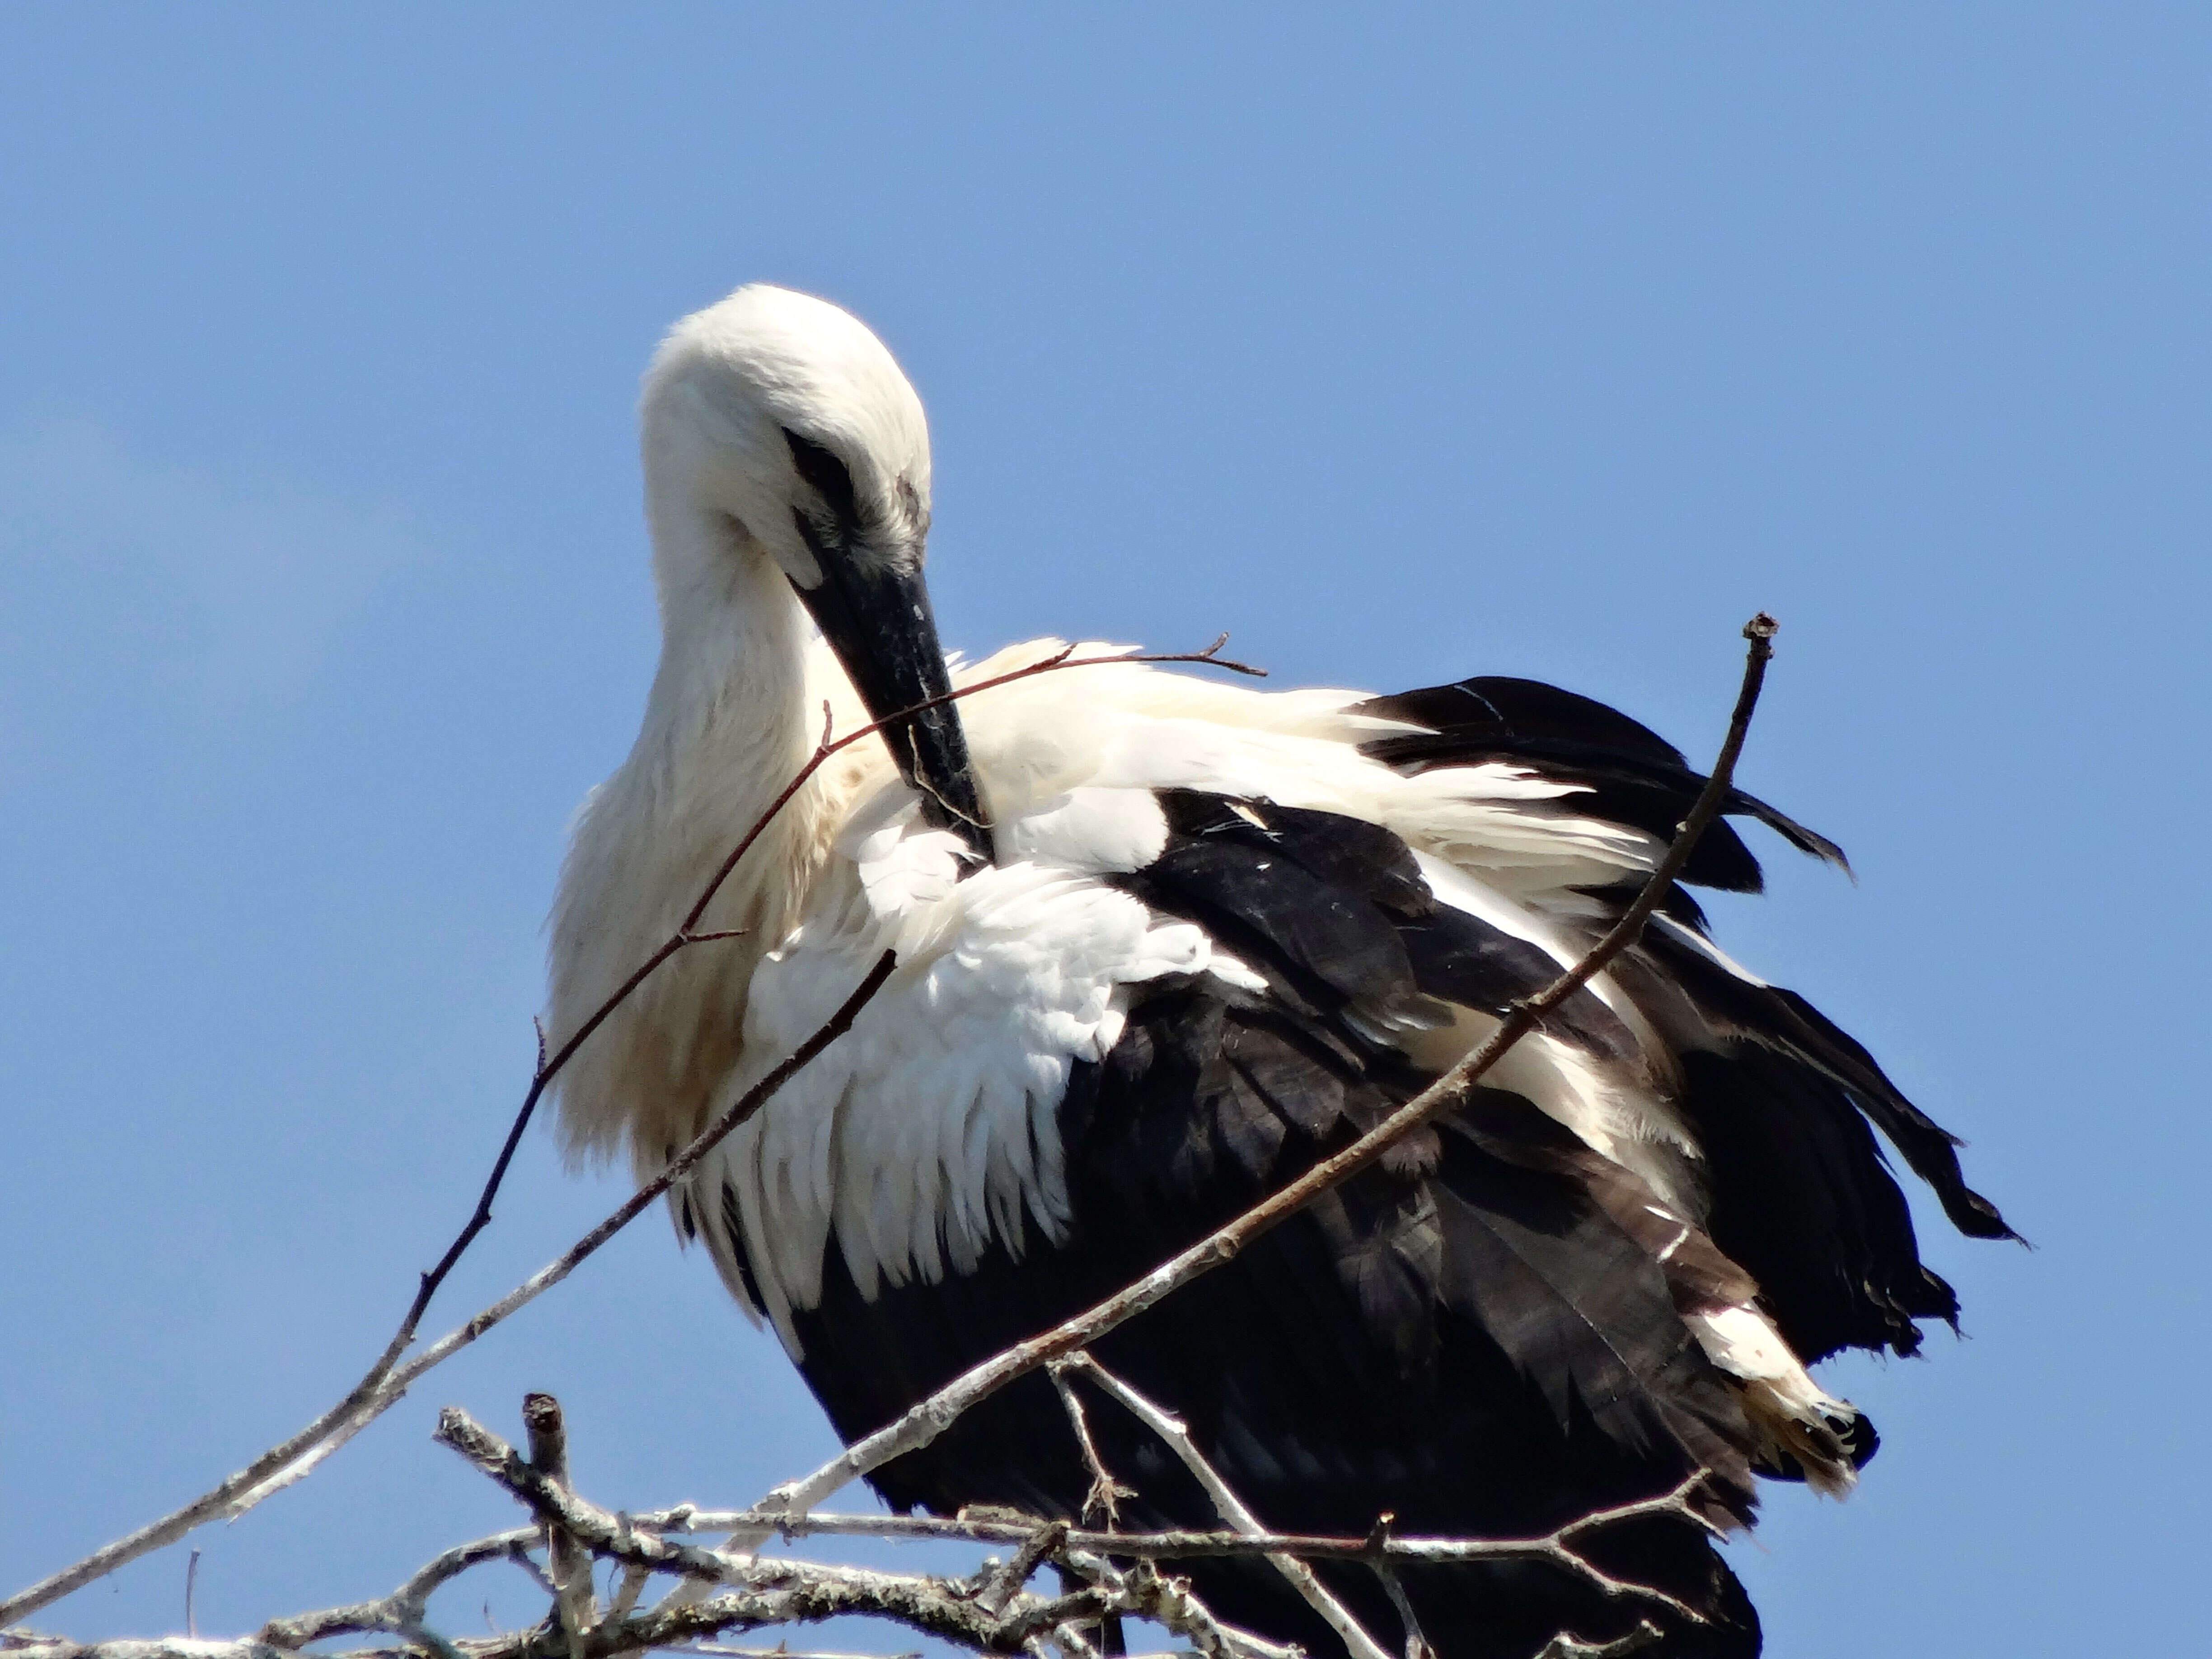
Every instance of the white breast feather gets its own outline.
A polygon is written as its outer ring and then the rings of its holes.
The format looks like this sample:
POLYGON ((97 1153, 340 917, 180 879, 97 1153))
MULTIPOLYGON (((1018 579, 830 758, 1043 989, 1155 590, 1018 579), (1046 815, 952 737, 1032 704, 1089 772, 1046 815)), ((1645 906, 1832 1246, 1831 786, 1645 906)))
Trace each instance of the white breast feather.
POLYGON ((909 800, 849 839, 861 905, 835 891, 763 962, 752 983, 745 1023, 745 1063, 724 1092, 726 1104, 834 1012, 884 947, 898 950, 900 967, 844 1036, 717 1150, 693 1178, 692 1205, 733 1289, 743 1294, 723 1231, 722 1185, 732 1192, 763 1310, 795 1348, 789 1313, 819 1299, 823 1252, 834 1239, 860 1291, 972 1270, 994 1238, 1018 1255, 1031 1226, 1057 1243, 1070 1218, 1056 1114, 1073 1062, 1102 1060, 1121 1032, 1126 985, 1209 971, 1213 952, 1200 928, 1156 918, 1138 901, 1085 876, 1030 860, 980 870, 957 882, 957 840, 915 827, 909 800))

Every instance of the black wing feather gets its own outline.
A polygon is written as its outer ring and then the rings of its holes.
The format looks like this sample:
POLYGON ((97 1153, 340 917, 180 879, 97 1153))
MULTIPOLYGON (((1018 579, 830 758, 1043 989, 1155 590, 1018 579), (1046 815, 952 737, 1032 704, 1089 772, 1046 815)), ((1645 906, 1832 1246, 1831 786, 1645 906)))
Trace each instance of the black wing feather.
POLYGON ((1881 1128, 1914 1171, 1933 1188, 1952 1223, 1969 1237, 1999 1239, 2017 1237, 1992 1202, 1966 1185, 1957 1154, 1960 1140, 1927 1115, 1900 1091, 1868 1051, 1794 991, 1749 981, 1727 970, 1688 941, 1671 936, 1662 924, 1648 932, 1643 948, 1703 1005, 1748 1035, 1799 1054, 1847 1091, 1850 1101, 1881 1128))
MULTIPOLYGON (((1670 839, 1705 782, 1676 749, 1638 722, 1596 701, 1540 683, 1507 677, 1479 678, 1366 701, 1348 711, 1427 727, 1428 731, 1379 737, 1360 745, 1363 752, 1412 775, 1437 768, 1504 762, 1518 763, 1589 791, 1572 800, 1575 809, 1659 837, 1670 839)), ((1757 892, 1764 883, 1759 863, 1732 828, 1722 822, 1707 829, 1684 873, 1685 881, 1726 890, 1757 892)), ((1765 822, 1801 851, 1849 868, 1843 851, 1832 842, 1746 792, 1732 790, 1723 811, 1765 822)))
MULTIPOLYGON (((1545 1531, 1589 1509, 1653 1493, 1707 1466, 1727 1514, 1748 1511, 1750 1480, 1731 1395, 1683 1333, 1667 1285, 1566 1173, 1549 1170, 1534 1195, 1522 1170, 1473 1138, 1450 1137, 1431 1173, 1368 1172, 1096 1346, 1101 1361, 1182 1415, 1203 1449, 1263 1519, 1282 1528, 1363 1534, 1388 1509, 1405 1533, 1511 1535, 1545 1531), (1576 1266, 1577 1249, 1595 1239, 1608 1251, 1604 1270, 1576 1266)), ((866 1432, 975 1361, 1088 1305, 1204 1235, 1392 1109, 1419 1079, 1380 1076, 1345 1042, 1322 1040, 1310 1021, 1188 986, 1145 1002, 1105 1061, 1078 1066, 1061 1112, 1076 1220, 1066 1248, 1014 1261, 995 1246, 973 1275, 885 1289, 864 1303, 833 1251, 821 1304, 795 1316, 807 1376, 848 1438, 866 1432)), ((1074 1516, 1088 1484, 1049 1383, 1031 1376, 874 1478, 890 1502, 942 1510, 985 1501, 1074 1516)), ((1529 1659, 1559 1630, 1615 1640, 1649 1613, 1548 1568, 1504 1564, 1405 1575, 1428 1634, 1451 1659, 1529 1659)), ((1599 1545, 1612 1571, 1666 1589, 1710 1614, 1711 1626, 1671 1625, 1674 1653, 1745 1659, 1757 1651, 1756 1616, 1699 1528, 1666 1520, 1609 1534, 1599 1545)), ((1109 1405, 1097 1403, 1090 1421, 1109 1466, 1139 1491, 1125 1525, 1210 1524, 1211 1505, 1155 1440, 1109 1405)), ((1240 1565, 1189 1564, 1199 1589, 1223 1615, 1325 1653, 1335 1644, 1277 1578, 1240 1565)), ((1376 1630, 1394 1630, 1395 1612, 1370 1574, 1344 1572, 1331 1583, 1376 1630)), ((1495 1095, 1491 1116, 1539 1113, 1516 1097, 1495 1095)))
MULTIPOLYGON (((1951 1140, 1899 1096, 1863 1051, 1794 997, 1741 982, 1662 927, 1626 969, 1668 978, 1704 1013, 1747 1034, 1726 1053, 1685 1055, 1686 1109, 1705 1133, 1715 1199, 1711 1237, 1665 1211, 1644 1185, 1517 1095, 1494 1089, 1097 1345, 1101 1360, 1171 1407, 1263 1520, 1283 1528, 1363 1533, 1388 1509, 1403 1532, 1524 1536, 1705 1472, 1717 1517, 1750 1513, 1752 1434, 1735 1392, 1692 1339, 1683 1317, 1763 1292, 1802 1352, 1851 1343, 1910 1348, 1913 1318, 1954 1314, 1949 1287, 1920 1267, 1905 1208, 1861 1113, 1873 1116, 1970 1221, 1996 1215, 1959 1182, 1951 1140)), ((1243 993, 1212 978, 1152 988, 1103 1061, 1075 1066, 1059 1115, 1074 1222, 1062 1247, 992 1248, 974 1273, 860 1293, 833 1248, 819 1305, 793 1315, 807 1377, 848 1439, 878 1427, 975 1362, 1068 1316, 1146 1272, 1379 1121, 1426 1083, 1378 1028, 1422 1022, 1439 1000, 1498 1012, 1553 976, 1549 957, 1435 899, 1408 851, 1385 830, 1340 816, 1176 790, 1160 794, 1170 835, 1158 860, 1115 882, 1161 913, 1194 920, 1262 975, 1266 993, 1243 993)), ((1493 751, 1579 766, 1614 811, 1682 810, 1699 781, 1653 733, 1598 705, 1525 682, 1472 681, 1411 695, 1397 707, 1448 733, 1479 727, 1493 751)), ((1089 1484, 1049 1382, 1029 1376, 874 1478, 893 1504, 948 1510, 984 1501, 1073 1516, 1089 1484)), ((1407 1571, 1406 1589, 1446 1659, 1528 1659, 1560 1631, 1610 1642, 1656 1613, 1539 1563, 1407 1571)), ((1662 1587, 1708 1617, 1701 1625, 1662 1617, 1670 1656, 1749 1659, 1759 1648, 1757 1616, 1700 1528, 1663 1516, 1595 1538, 1591 1552, 1619 1576, 1662 1587)), ((1091 1419, 1109 1466, 1140 1488, 1133 1525, 1207 1524, 1212 1508, 1171 1455, 1121 1413, 1103 1407, 1091 1419)), ((1264 1565, 1210 1562, 1192 1571, 1218 1612, 1282 1639, 1333 1651, 1333 1641, 1264 1565)), ((1632 1046, 1617 1016, 1587 990, 1553 1014, 1553 1033, 1604 1057, 1632 1046)), ((1330 1583, 1375 1629, 1395 1629, 1391 1605, 1365 1571, 1330 1568, 1330 1583)), ((1469 743, 1452 750, 1398 750, 1401 764, 1468 763, 1469 743)), ((1724 852, 1705 873, 1740 880, 1724 852)))
MULTIPOLYGON (((1348 1008, 1383 1025, 1434 1024, 1431 998, 1497 1013, 1556 978, 1559 965, 1538 948, 1434 899, 1405 844, 1385 829, 1342 815, 1172 789, 1159 793, 1171 835, 1159 858, 1141 871, 1111 879, 1160 913, 1190 920, 1262 972, 1303 1014, 1337 1014, 1348 1008)), ((1628 1052, 1633 1038, 1596 994, 1583 989, 1545 1019, 1543 1029, 1608 1056, 1628 1052)))

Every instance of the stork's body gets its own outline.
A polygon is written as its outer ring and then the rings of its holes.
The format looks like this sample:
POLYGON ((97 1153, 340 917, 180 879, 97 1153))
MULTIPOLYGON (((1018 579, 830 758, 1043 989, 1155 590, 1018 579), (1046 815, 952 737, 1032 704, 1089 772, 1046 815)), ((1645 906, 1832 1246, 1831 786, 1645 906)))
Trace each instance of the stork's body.
MULTIPOLYGON (((1654 864, 1700 781, 1657 737, 1600 705, 1524 681, 1481 680, 1376 701, 1349 692, 1265 693, 1129 664, 1066 669, 985 690, 844 751, 783 809, 706 921, 747 933, 672 961, 578 1057, 561 1097, 571 1146, 629 1154, 645 1175, 830 1015, 887 946, 899 966, 844 1036, 709 1157, 675 1197, 680 1231, 705 1243, 740 1302, 770 1322, 847 1437, 876 1427, 971 1364, 1109 1293, 1355 1135, 1447 1066, 1600 933, 1654 864)), ((1100 1358, 1181 1413, 1261 1518, 1285 1529, 1364 1534, 1386 1511, 1405 1533, 1528 1534, 1710 1470, 1714 1511, 1749 1516, 1754 1470, 1848 1487, 1872 1431, 1803 1369, 1842 1346, 1913 1349, 1918 1319, 1956 1315, 1949 1288, 1923 1267, 1869 1116, 1970 1233, 2003 1236, 1996 1212, 1963 1185, 1949 1139, 1905 1102, 1863 1051, 1804 1004, 1729 963, 1680 895, 1644 943, 1507 1056, 1467 1109, 1107 1341, 1100 1358)), ((930 480, 921 407, 881 345, 841 311, 777 289, 749 289, 678 326, 647 378, 644 458, 666 645, 636 750, 583 813, 555 919, 553 1034, 572 1029, 676 923, 732 843, 797 773, 821 732, 913 708, 946 684, 919 574, 930 480)), ((877 1478, 899 1505, 1000 1502, 1073 1514, 1087 1484, 1057 1401, 1033 1377, 877 1478)), ((1443 1655, 1531 1654, 1559 1630, 1604 1639, 1650 1614, 1547 1567, 1437 1570, 1411 1589, 1443 1655)), ((1755 1652, 1756 1617, 1700 1532, 1663 1519, 1612 1535, 1607 1561, 1709 1614, 1668 1623, 1670 1654, 1755 1652)), ((1205 1525, 1212 1512, 1144 1432, 1100 1410, 1107 1455, 1155 1520, 1205 1525)), ((1200 1574, 1226 1615, 1326 1651, 1303 1607, 1263 1569, 1200 1574)), ((1687 879, 1755 888, 1758 867, 1732 830, 1715 829, 1687 879)), ((1395 1619, 1370 1577, 1347 1572, 1340 1588, 1385 1631, 1395 1619)), ((1809 852, 1834 849, 1753 799, 1737 799, 1809 852)), ((1040 641, 975 666, 987 678, 1049 654, 1040 641)))

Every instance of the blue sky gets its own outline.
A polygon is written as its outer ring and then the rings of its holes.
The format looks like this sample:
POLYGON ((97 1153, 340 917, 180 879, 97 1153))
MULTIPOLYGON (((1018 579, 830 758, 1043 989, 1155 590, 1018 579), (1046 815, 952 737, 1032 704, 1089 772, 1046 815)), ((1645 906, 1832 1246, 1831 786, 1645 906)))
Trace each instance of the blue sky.
MULTIPOLYGON (((848 304, 899 352, 931 409, 938 482, 932 574, 948 641, 973 650, 1046 630, 1188 647, 1222 630, 1283 681, 1399 688, 1481 672, 1536 674, 1608 699, 1710 753, 1755 608, 1784 624, 1744 781, 1850 848, 1857 886, 1771 848, 1771 894, 1715 907, 1736 954, 1827 1007, 1971 1146, 1968 1169, 2039 1249, 1969 1245, 1923 1210, 1928 1253, 1966 1297, 1967 1340, 1934 1336, 1925 1360, 1834 1367, 1887 1443, 1848 1504, 1777 1491, 1759 1540, 1734 1548, 1781 1655, 2167 1652, 2201 1620, 2203 1273, 2205 650, 2212 17, 2193 7, 1462 8, 1348 15, 1256 8, 254 7, 15 6, 0 22, 0 1577, 23 1583, 198 1491, 314 1413, 360 1371, 466 1207, 528 1073, 545 908, 569 811, 627 748, 655 651, 630 429, 637 373, 665 324, 747 278, 782 280, 848 304)), ((447 1370, 307 1483, 199 1543, 203 1631, 382 1591, 421 1559, 514 1511, 426 1436, 448 1401, 510 1431, 526 1387, 568 1402, 580 1480, 609 1504, 742 1501, 828 1452, 827 1429, 781 1358, 656 1220, 447 1370)), ((496 1224, 439 1304, 449 1323, 538 1264, 619 1197, 531 1139, 496 1224)), ((86 1637, 174 1627, 185 1565, 173 1548, 40 1619, 86 1637)))

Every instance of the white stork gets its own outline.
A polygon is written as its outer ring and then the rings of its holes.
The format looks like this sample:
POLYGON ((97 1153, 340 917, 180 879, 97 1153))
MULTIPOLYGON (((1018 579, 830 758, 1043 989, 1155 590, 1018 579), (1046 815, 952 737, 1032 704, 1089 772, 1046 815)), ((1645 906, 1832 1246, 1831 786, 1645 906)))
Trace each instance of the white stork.
MULTIPOLYGON (((887 945, 898 968, 844 1036, 701 1165, 672 1198, 680 1234, 705 1243, 733 1296, 773 1327, 844 1437, 875 1429, 969 1365, 1101 1298, 1352 1138, 1435 1077, 1596 937, 1653 866, 1702 779, 1649 729, 1594 702, 1529 681, 1487 678, 1378 699, 1340 690, 1265 693, 1125 663, 1036 676, 939 708, 838 756, 779 815, 702 924, 746 933, 673 959, 585 1047, 559 1086, 564 1141, 577 1153, 626 1154, 642 1179, 836 1009, 887 945)), ((1262 1520, 1284 1529, 1364 1535, 1386 1511, 1405 1534, 1529 1534, 1707 1472, 1714 1510, 1747 1521, 1756 1473, 1845 1492, 1875 1443, 1870 1425, 1805 1369, 1845 1346, 1912 1352, 1923 1319, 1956 1320, 1954 1292, 1924 1266, 1871 1121, 1972 1236, 2008 1237, 1997 1211, 1964 1184, 1950 1137, 1905 1099, 1865 1051, 1801 999, 1737 968, 1679 890, 1639 945, 1509 1054, 1464 1111, 1103 1343, 1100 1358, 1176 1412, 1262 1520)), ((641 456, 665 647, 635 750, 582 810, 553 915, 549 1031, 558 1041, 675 927, 714 867, 812 752, 826 701, 843 731, 1054 652, 1038 640, 957 671, 942 657, 921 574, 932 486, 924 410, 890 353, 860 321, 817 298, 751 285, 677 325, 645 379, 641 456)), ((874 1481, 902 1509, 993 1502, 1073 1516, 1088 1483, 1049 1384, 1032 1376, 874 1481)), ((1525 1562, 1410 1574, 1413 1601, 1443 1656, 1531 1654, 1558 1631, 1606 1641, 1653 1610, 1525 1562)), ((1757 1615, 1702 1530, 1666 1516, 1607 1533, 1592 1548, 1615 1571, 1665 1589, 1705 1618, 1668 1624, 1667 1654, 1756 1653, 1757 1615)), ((1099 1411, 1105 1454, 1153 1524, 1209 1524, 1213 1512, 1161 1446, 1099 1411)), ((1196 1576, 1225 1617, 1327 1652, 1330 1637, 1265 1569, 1216 1565, 1196 1576)), ((1759 866, 1723 823, 1700 844, 1686 881, 1756 890, 1759 866)), ((1741 793, 1729 805, 1824 858, 1832 845, 1741 793)), ((1388 1631, 1394 1617, 1369 1574, 1344 1571, 1339 1592, 1388 1631)))

